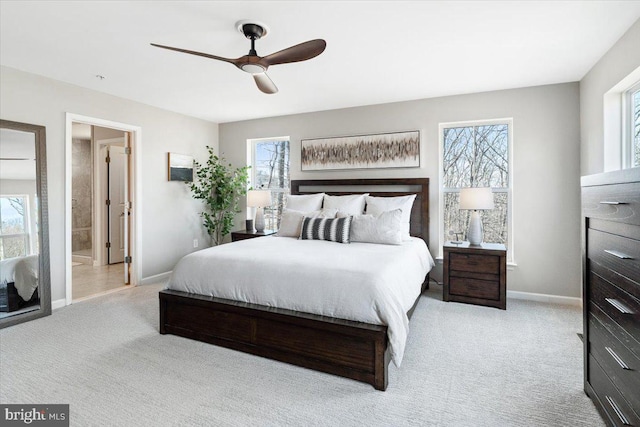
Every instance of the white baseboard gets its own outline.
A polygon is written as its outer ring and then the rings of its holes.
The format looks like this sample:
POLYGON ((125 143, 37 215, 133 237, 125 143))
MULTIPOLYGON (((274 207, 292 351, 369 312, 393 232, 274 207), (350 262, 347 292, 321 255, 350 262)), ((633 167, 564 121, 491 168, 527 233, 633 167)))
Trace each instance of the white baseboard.
POLYGON ((55 310, 66 306, 66 300, 65 298, 57 300, 53 301, 52 302, 52 310, 55 310))
POLYGON ((172 273, 172 271, 162 273, 155 275, 143 278, 140 282, 140 285, 156 284, 158 283, 167 281, 172 273))
POLYGON ((507 290, 507 297, 509 298, 527 300, 535 301, 558 304, 577 306, 582 307, 582 298, 560 296, 544 294, 533 293, 507 290))

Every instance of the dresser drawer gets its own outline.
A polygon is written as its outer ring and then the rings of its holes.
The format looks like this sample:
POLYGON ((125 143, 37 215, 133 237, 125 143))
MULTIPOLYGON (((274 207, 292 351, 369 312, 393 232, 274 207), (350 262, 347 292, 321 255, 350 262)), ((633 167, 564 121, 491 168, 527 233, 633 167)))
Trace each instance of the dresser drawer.
POLYGON ((588 248, 587 256, 590 260, 610 269, 640 285, 640 241, 592 229, 587 229, 587 236, 588 248))
POLYGON ((449 267, 450 271, 469 272, 481 274, 491 274, 500 275, 500 257, 492 255, 483 255, 460 253, 449 253, 449 267))
POLYGON ((496 281, 490 281, 456 277, 449 277, 449 294, 454 295, 475 298, 485 299, 498 301, 500 298, 500 283, 496 281))
POLYGON ((640 342, 640 301, 592 272, 591 271, 590 276, 589 299, 594 303, 600 307, 602 311, 624 329, 630 335, 636 340, 640 342))
POLYGON ((640 413, 640 360, 608 331, 593 315, 589 315, 589 339, 590 351, 594 356, 607 375, 630 405, 636 413, 640 413))
POLYGON ((603 312, 601 308, 592 302, 590 302, 588 307, 589 313, 594 315, 605 327, 609 333, 617 339, 631 351, 636 356, 640 358, 640 342, 633 338, 629 333, 606 314, 603 312))
POLYGON ((616 184, 587 187, 582 187, 582 197, 583 215, 586 217, 603 219, 631 224, 640 225, 640 183, 622 183, 616 184))
POLYGON ((610 423, 616 426, 623 426, 627 425, 636 426, 640 426, 640 419, 636 413, 632 410, 629 404, 622 396, 591 354, 589 357, 588 379, 609 419, 610 423))

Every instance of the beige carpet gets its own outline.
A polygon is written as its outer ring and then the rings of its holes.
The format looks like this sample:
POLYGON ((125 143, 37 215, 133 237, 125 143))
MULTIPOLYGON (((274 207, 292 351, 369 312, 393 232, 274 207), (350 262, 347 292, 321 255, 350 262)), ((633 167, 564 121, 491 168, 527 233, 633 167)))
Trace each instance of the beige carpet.
POLYGON ((380 392, 365 384, 178 337, 158 334, 158 285, 148 285, 92 299, 55 311, 52 316, 0 331, 0 401, 4 403, 69 403, 72 426, 405 426, 604 426, 594 407, 582 390, 582 345, 575 333, 581 331, 580 309, 509 299, 507 311, 441 301, 440 286, 424 295, 413 317, 405 358, 400 370, 391 365, 388 391, 380 392))

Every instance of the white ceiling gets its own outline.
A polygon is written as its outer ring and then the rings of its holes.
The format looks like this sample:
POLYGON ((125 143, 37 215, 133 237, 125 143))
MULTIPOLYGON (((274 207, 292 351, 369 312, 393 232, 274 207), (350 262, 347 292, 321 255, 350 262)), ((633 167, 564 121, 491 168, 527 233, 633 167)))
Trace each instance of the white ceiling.
POLYGON ((211 121, 222 122, 407 100, 580 80, 640 16, 640 1, 465 1, 400 2, 396 1, 244 1, 222 2, 188 1, 122 1, 118 2, 66 1, 4 1, 0 2, 0 64, 211 121), (269 25, 269 35, 256 43, 257 53, 263 56, 310 39, 323 38, 328 42, 325 53, 306 62, 273 66, 267 72, 281 91, 273 95, 262 94, 255 86, 252 77, 231 64, 151 47, 152 42, 234 58, 247 54, 250 42, 233 25, 240 19, 254 19, 269 25))

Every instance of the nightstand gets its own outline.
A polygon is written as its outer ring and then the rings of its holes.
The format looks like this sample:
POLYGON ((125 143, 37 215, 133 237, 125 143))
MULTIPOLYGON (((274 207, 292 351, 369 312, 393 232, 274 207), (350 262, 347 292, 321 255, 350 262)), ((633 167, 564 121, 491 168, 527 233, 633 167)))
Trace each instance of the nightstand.
POLYGON ((231 233, 232 242, 259 237, 269 236, 276 233, 276 230, 266 230, 259 232, 255 230, 242 230, 240 231, 235 231, 231 233))
POLYGON ((478 246, 473 246, 466 242, 455 244, 447 241, 444 245, 443 280, 444 284, 443 291, 443 300, 490 306, 506 310, 506 248, 504 244, 484 243, 478 246))

